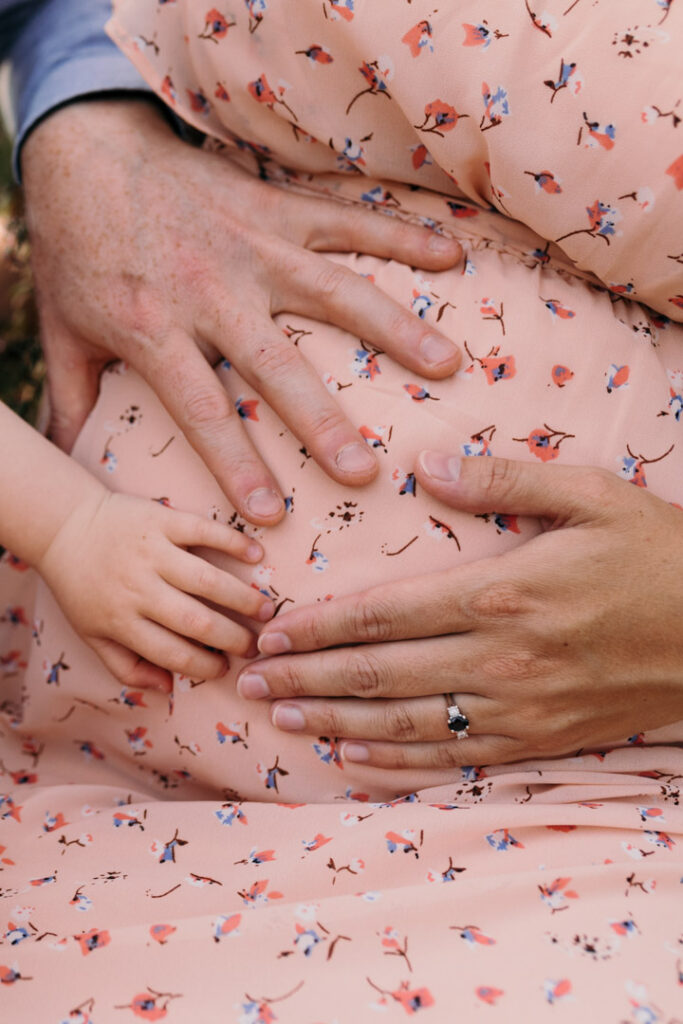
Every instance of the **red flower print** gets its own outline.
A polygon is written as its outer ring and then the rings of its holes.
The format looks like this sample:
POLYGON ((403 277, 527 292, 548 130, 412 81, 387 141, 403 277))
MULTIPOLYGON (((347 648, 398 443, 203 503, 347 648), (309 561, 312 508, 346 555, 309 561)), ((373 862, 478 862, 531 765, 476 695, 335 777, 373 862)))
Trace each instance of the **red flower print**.
POLYGON ((428 20, 423 20, 418 23, 403 36, 401 41, 407 45, 413 58, 418 58, 423 49, 427 49, 433 53, 432 34, 432 27, 428 20))
POLYGON ((134 996, 129 1004, 115 1006, 116 1009, 131 1009, 134 1016, 149 1022, 154 1022, 162 1020, 166 1017, 168 1012, 167 1008, 170 1000, 181 997, 179 994, 161 993, 149 988, 145 991, 134 996))
MULTIPOLYGON (((264 73, 258 79, 248 84, 247 89, 250 94, 257 102, 265 104, 273 109, 275 104, 280 104, 285 107, 295 120, 297 119, 295 114, 282 97, 282 95, 278 96, 270 86, 264 73)), ((282 87, 278 90, 281 94, 285 91, 282 87)))
POLYGON ((225 16, 214 7, 205 15, 205 24, 203 32, 197 36, 201 39, 208 39, 216 43, 227 35, 228 29, 236 24, 235 22, 228 22, 225 16))
POLYGON ((177 99, 177 94, 171 77, 167 74, 164 78, 161 85, 161 93, 167 100, 169 102, 174 105, 177 99))
POLYGON ((264 73, 256 80, 249 83, 247 87, 251 96, 260 103, 264 103, 271 106, 277 102, 277 98, 270 86, 264 73))
POLYGON ((458 120, 470 116, 466 114, 459 114, 454 107, 438 99, 427 104, 424 109, 425 119, 422 125, 413 126, 419 131, 430 132, 441 137, 456 127, 458 120))
POLYGON ((565 440, 576 436, 551 428, 545 423, 542 428, 537 428, 530 433, 527 438, 513 438, 512 440, 526 442, 531 453, 544 462, 552 461, 559 456, 559 445, 565 440))
POLYGON ((368 87, 362 90, 353 97, 346 108, 346 115, 350 112, 351 108, 360 97, 367 94, 377 95, 382 94, 391 99, 387 83, 393 76, 393 67, 389 62, 381 65, 379 59, 371 62, 363 61, 359 69, 358 69, 368 84, 368 87))
POLYGON ((210 110, 210 103, 200 88, 196 92, 188 89, 186 91, 189 98, 192 111, 207 116, 210 110))
POLYGON ((683 190, 683 155, 681 155, 667 168, 665 173, 673 178, 677 190, 683 190))
POLYGON ((424 144, 420 144, 412 150, 412 164, 414 169, 418 170, 427 162, 428 154, 427 148, 424 144))
POLYGON ((354 14, 354 0, 330 0, 330 8, 332 12, 336 17, 340 17, 349 22, 353 20, 354 14))
POLYGON ((562 188, 552 172, 543 170, 539 172, 525 171, 524 173, 533 177, 539 189, 544 191, 550 195, 562 193, 562 188))
POLYGON ((499 356, 499 347, 495 346, 490 350, 486 357, 474 357, 471 352, 465 340, 464 347, 473 364, 464 371, 473 373, 474 364, 478 363, 484 371, 488 384, 492 385, 501 380, 507 380, 513 378, 516 373, 515 359, 514 355, 499 356))
POLYGON ((465 31, 465 37, 462 44, 464 46, 479 46, 483 49, 487 49, 493 39, 507 38, 508 34, 502 33, 497 29, 493 31, 489 28, 485 19, 480 23, 475 25, 471 24, 463 23, 462 26, 465 31))
POLYGON ((333 56, 321 46, 317 44, 313 44, 306 49, 294 51, 299 55, 304 55, 314 63, 325 64, 329 64, 333 62, 333 56))
POLYGON ((89 932, 85 932, 75 936, 74 939, 79 943, 83 955, 87 955, 92 952, 109 944, 111 940, 110 933, 105 930, 100 931, 93 928, 89 932))
POLYGON ((557 364, 552 367, 551 374, 552 381, 557 387, 562 388, 573 378, 574 374, 572 370, 565 366, 560 364, 557 364))
POLYGON ((385 998, 379 1001, 382 1005, 386 1005, 386 997, 390 997, 396 1002, 400 1004, 409 1015, 413 1015, 419 1010, 433 1006, 435 1001, 428 988, 412 988, 409 982, 405 981, 401 983, 398 989, 391 991, 382 989, 369 978, 367 978, 368 983, 385 998))
POLYGON ((488 986, 480 986, 475 990, 478 998, 487 1004, 494 1006, 499 998, 504 995, 504 991, 494 987, 488 986))
POLYGON ((152 938, 161 945, 165 944, 168 939, 176 930, 174 926, 167 924, 158 924, 150 926, 150 934, 152 938))
POLYGON ((219 99, 226 102, 230 101, 230 95, 225 87, 222 82, 217 82, 216 87, 214 94, 215 98, 219 99))

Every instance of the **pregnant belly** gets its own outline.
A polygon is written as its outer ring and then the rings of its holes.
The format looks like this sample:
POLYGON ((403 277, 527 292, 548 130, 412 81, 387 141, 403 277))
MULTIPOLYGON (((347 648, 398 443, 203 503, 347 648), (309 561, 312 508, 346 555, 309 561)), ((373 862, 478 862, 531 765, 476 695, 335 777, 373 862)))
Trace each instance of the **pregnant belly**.
MULTIPOLYGON (((683 366, 683 330, 597 288, 559 266, 523 259, 517 248, 470 235, 465 238, 466 267, 428 277, 393 262, 352 255, 333 258, 374 279, 379 287, 439 326, 463 348, 463 368, 447 382, 422 380, 340 329, 285 314, 278 321, 323 379, 379 458, 380 474, 371 486, 353 491, 330 480, 316 466, 301 443, 229 365, 216 370, 243 417, 245 428, 276 474, 289 505, 284 522, 272 530, 256 530, 241 521, 146 384, 130 369, 118 364, 104 375, 100 398, 78 442, 76 456, 111 487, 219 518, 261 538, 267 554, 257 568, 231 564, 228 568, 271 595, 279 608, 326 600, 384 581, 434 571, 510 550, 538 533, 538 522, 492 513, 480 516, 454 512, 419 490, 412 475, 416 454, 427 445, 485 459, 488 455, 604 467, 683 505, 683 448, 674 370, 683 366)), ((155 694, 132 695, 122 690, 64 624, 48 592, 41 590, 36 610, 43 633, 27 668, 23 730, 58 745, 66 782, 85 759, 101 780, 162 788, 173 798, 200 794, 291 802, 328 800, 353 794, 382 799, 448 780, 442 772, 399 773, 342 764, 334 737, 300 737, 281 734, 270 725, 268 707, 241 701, 234 690, 239 661, 223 679, 209 682, 177 678, 171 702, 155 694), (45 666, 60 659, 65 665, 59 687, 47 684, 45 666)), ((649 738, 661 742, 683 734, 675 727, 649 738)))

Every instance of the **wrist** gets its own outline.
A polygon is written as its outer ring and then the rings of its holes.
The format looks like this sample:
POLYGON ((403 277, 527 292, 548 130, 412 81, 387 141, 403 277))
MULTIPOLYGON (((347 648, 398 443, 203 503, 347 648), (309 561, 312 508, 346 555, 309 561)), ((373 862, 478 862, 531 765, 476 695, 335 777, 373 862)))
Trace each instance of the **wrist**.
POLYGON ((103 149, 117 163, 123 153, 142 153, 151 133, 161 136, 174 137, 155 96, 143 93, 106 98, 83 97, 51 112, 31 132, 22 147, 21 159, 23 184, 28 197, 58 173, 59 168, 80 162, 94 149, 103 149))

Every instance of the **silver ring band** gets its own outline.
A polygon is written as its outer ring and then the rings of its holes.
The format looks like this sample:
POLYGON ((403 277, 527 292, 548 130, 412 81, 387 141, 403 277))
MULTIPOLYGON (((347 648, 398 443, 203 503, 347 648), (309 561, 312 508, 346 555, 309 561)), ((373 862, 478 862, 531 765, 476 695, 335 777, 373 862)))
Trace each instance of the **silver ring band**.
POLYGON ((470 723, 468 718, 460 709, 452 693, 445 693, 444 697, 447 707, 447 722, 448 728, 455 736, 457 740, 467 739, 469 735, 469 729, 470 723))

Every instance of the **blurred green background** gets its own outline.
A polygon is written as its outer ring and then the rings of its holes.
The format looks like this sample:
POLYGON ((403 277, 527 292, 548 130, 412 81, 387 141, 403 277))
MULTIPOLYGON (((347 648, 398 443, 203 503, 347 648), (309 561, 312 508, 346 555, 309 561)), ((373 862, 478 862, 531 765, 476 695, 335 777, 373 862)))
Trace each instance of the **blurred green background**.
POLYGON ((29 248, 23 216, 21 192, 13 181, 11 169, 11 144, 0 122, 0 398, 32 423, 37 421, 44 374, 44 366, 38 338, 37 320, 33 298, 33 291, 29 260, 29 248))

